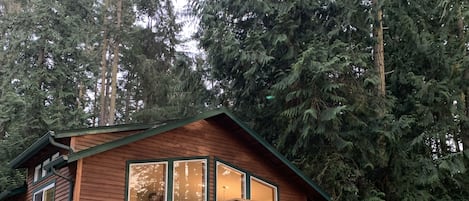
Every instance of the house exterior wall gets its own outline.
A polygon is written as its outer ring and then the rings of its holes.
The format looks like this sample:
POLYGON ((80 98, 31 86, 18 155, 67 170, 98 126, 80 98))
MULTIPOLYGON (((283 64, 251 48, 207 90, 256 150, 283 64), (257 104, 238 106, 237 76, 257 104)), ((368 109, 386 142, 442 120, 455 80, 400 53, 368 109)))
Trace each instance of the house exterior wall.
POLYGON ((71 141, 71 146, 74 151, 77 152, 91 147, 105 143, 124 137, 137 133, 142 131, 127 131, 129 132, 109 133, 95 134, 79 136, 72 137, 71 141))
MULTIPOLYGON (((52 173, 48 174, 46 177, 42 178, 35 182, 33 181, 34 176, 35 166, 38 164, 42 163, 45 159, 58 151, 54 148, 46 148, 32 160, 30 165, 27 171, 27 178, 26 182, 27 184, 27 188, 26 195, 17 200, 25 200, 32 201, 34 193, 41 189, 49 184, 54 183, 55 187, 54 200, 66 201, 69 200, 70 188, 70 182, 63 178, 52 173)), ((59 174, 70 178, 74 178, 75 170, 76 169, 74 163, 57 170, 59 174)))
POLYGON ((80 190, 76 196, 82 201, 125 200, 126 182, 126 162, 130 160, 152 160, 170 158, 185 158, 197 156, 202 157, 209 157, 209 200, 214 200, 215 189, 214 185, 215 177, 215 160, 219 159, 235 166, 277 186, 279 193, 279 201, 306 201, 307 199, 303 189, 294 181, 293 181, 270 161, 264 157, 254 148, 247 142, 243 140, 230 132, 232 132, 205 120, 201 120, 191 124, 132 143, 101 153, 83 159, 83 164, 81 174, 80 190))

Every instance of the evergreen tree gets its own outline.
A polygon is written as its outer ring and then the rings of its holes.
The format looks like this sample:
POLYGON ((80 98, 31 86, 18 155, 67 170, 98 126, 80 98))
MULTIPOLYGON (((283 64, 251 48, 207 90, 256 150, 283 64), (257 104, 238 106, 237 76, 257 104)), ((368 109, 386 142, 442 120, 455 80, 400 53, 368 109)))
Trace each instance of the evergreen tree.
POLYGON ((269 139, 332 194, 336 200, 459 200, 468 194, 464 187, 467 183, 467 153, 461 152, 460 145, 466 135, 462 128, 466 120, 464 90, 468 87, 464 78, 466 41, 461 42, 461 20, 468 19, 461 15, 467 9, 461 1, 427 1, 423 2, 407 1, 252 1, 248 2, 230 1, 194 1, 196 14, 201 17, 200 39, 212 69, 212 74, 222 88, 225 105, 231 107, 269 139), (459 9, 450 16, 445 14, 459 9), (384 12, 382 20, 380 12, 384 12))

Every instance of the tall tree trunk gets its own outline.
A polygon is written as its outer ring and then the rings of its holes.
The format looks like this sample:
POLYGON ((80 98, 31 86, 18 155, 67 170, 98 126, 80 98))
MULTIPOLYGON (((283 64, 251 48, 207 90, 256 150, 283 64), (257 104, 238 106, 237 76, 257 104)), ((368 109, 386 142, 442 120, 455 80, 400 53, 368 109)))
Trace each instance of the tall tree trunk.
POLYGON ((78 85, 78 89, 79 89, 78 93, 77 102, 77 108, 80 109, 82 108, 82 102, 84 94, 84 87, 83 82, 80 82, 78 85))
POLYGON ((103 36, 101 62, 101 80, 100 101, 100 108, 99 117, 98 121, 99 121, 98 125, 105 125, 107 124, 105 116, 107 111, 106 109, 107 107, 105 103, 106 101, 107 94, 105 91, 107 83, 106 84, 107 63, 107 59, 108 37, 107 39, 108 31, 107 26, 108 22, 107 15, 107 11, 109 7, 109 0, 105 0, 104 6, 103 17, 103 36))
POLYGON ((117 78, 119 59, 119 52, 120 38, 119 36, 120 32, 122 9, 122 0, 118 0, 117 5, 117 15, 116 32, 114 41, 113 45, 114 49, 113 54, 114 54, 113 61, 112 69, 111 92, 110 106, 109 113, 109 124, 114 124, 115 118, 117 87, 117 78))
POLYGON ((381 7, 380 6, 379 0, 373 0, 373 6, 375 10, 375 21, 373 25, 373 35, 375 39, 376 40, 374 45, 373 50, 374 65, 377 70, 379 78, 378 90, 378 94, 382 96, 386 96, 385 81, 385 77, 384 54, 384 49, 383 26, 383 12, 381 7))

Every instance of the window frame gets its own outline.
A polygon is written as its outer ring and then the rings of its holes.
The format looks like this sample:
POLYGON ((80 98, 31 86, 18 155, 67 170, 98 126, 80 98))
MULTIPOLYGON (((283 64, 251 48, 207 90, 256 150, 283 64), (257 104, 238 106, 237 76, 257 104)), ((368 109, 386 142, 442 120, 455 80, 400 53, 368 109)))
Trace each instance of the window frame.
POLYGON ((230 163, 215 157, 215 163, 214 167, 215 171, 214 176, 215 174, 214 185, 214 189, 215 193, 214 197, 215 201, 217 201, 217 185, 218 165, 216 164, 220 163, 232 168, 245 174, 244 183, 245 181, 245 193, 243 198, 241 199, 247 199, 247 200, 251 199, 251 179, 253 178, 258 181, 272 187, 274 187, 275 191, 274 201, 280 201, 280 193, 278 185, 250 172, 236 166, 230 163))
POLYGON ((171 185, 171 200, 174 201, 174 176, 175 168, 176 168, 174 164, 177 162, 185 162, 198 161, 202 161, 205 163, 204 174, 204 201, 208 201, 209 196, 208 193, 209 184, 208 181, 208 176, 209 172, 208 170, 209 168, 208 163, 208 159, 183 159, 181 160, 172 160, 172 165, 173 171, 171 177, 172 178, 171 185))
POLYGON ((54 188, 53 198, 52 200, 54 201, 55 199, 56 191, 55 191, 56 186, 55 185, 56 181, 54 180, 51 181, 37 188, 33 191, 32 197, 32 201, 36 201, 36 195, 41 192, 43 193, 42 197, 42 201, 44 201, 44 192, 47 190, 54 188))
POLYGON ((242 188, 243 190, 241 199, 248 199, 248 180, 249 174, 248 176, 247 172, 228 163, 220 161, 221 160, 216 160, 215 165, 215 178, 214 183, 215 195, 214 197, 216 201, 218 200, 217 188, 218 184, 218 167, 220 164, 225 166, 238 172, 242 174, 243 175, 243 179, 241 184, 243 185, 242 188))
POLYGON ((155 159, 135 160, 126 160, 125 189, 125 201, 129 201, 130 199, 129 185, 130 175, 130 166, 133 164, 151 163, 160 162, 164 162, 167 164, 166 173, 166 181, 164 201, 174 201, 174 196, 173 198, 174 190, 174 176, 173 178, 174 172, 174 162, 195 161, 205 161, 205 169, 204 167, 205 175, 204 174, 205 182, 205 192, 204 201, 209 201, 209 197, 210 189, 209 191, 210 167, 210 161, 208 156, 196 156, 194 157, 190 157, 168 158, 155 159))
POLYGON ((43 160, 34 167, 33 174, 33 182, 31 183, 35 184, 43 180, 53 174, 51 170, 44 170, 44 167, 56 159, 60 156, 60 152, 56 152, 43 160))
MULTIPOLYGON (((277 186, 266 181, 256 176, 250 175, 250 183, 252 183, 252 180, 256 180, 256 181, 265 185, 274 189, 274 201, 278 201, 279 199, 279 193, 278 188, 277 186)), ((250 192, 252 192, 251 190, 250 192)), ((251 195, 250 196, 251 198, 251 195)))
POLYGON ((168 188, 169 184, 168 186, 169 180, 168 181, 169 173, 169 165, 167 161, 148 161, 146 162, 140 162, 128 163, 126 172, 126 200, 129 201, 130 199, 130 188, 129 184, 130 180, 130 169, 132 165, 142 165, 161 164, 165 164, 165 185, 164 196, 164 200, 167 200, 168 188))

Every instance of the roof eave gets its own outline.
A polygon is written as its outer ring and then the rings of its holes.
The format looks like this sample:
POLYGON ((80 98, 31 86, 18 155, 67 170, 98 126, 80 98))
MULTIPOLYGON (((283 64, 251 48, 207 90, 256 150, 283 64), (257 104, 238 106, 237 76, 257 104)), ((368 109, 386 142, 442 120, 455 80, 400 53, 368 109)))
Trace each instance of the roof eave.
POLYGON ((50 143, 49 140, 50 133, 48 132, 45 134, 30 146, 24 151, 15 158, 8 164, 11 168, 15 169, 17 168, 21 168, 24 162, 25 162, 29 159, 36 154, 50 143))
POLYGON ((94 134, 109 133, 121 132, 137 130, 145 130, 150 128, 154 125, 146 124, 121 124, 123 125, 104 126, 87 128, 62 131, 57 131, 55 134, 55 138, 61 138, 78 136, 94 134))

